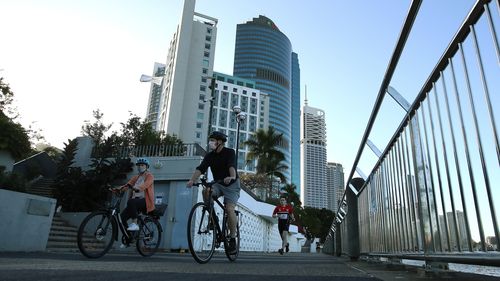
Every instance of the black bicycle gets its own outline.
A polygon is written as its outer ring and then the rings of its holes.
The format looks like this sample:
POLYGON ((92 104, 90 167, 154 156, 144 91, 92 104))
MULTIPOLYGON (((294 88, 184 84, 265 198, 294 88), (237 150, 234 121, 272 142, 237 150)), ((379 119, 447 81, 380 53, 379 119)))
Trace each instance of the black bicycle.
MULTIPOLYGON (((239 220, 240 212, 235 210, 237 220, 236 239, 236 251, 231 252, 227 251, 230 238, 227 213, 224 206, 220 201, 215 199, 211 195, 209 202, 199 202, 194 205, 189 215, 187 227, 189 249, 194 259, 199 263, 207 263, 211 259, 215 252, 216 248, 224 247, 224 251, 227 257, 231 261, 235 261, 238 257, 240 245, 240 239, 239 220), (222 227, 219 223, 219 218, 217 214, 222 209, 222 227), (218 205, 215 206, 214 202, 218 205)), ((217 182, 208 182, 203 177, 200 183, 194 184, 194 186, 203 186, 203 192, 212 192, 212 185, 217 182)))
POLYGON ((114 242, 118 240, 118 229, 120 229, 122 236, 122 244, 127 245, 135 243, 139 254, 145 257, 152 256, 157 250, 160 244, 163 230, 159 221, 159 217, 163 215, 166 205, 157 206, 154 212, 147 214, 139 214, 137 222, 139 229, 138 231, 128 231, 122 221, 120 214, 120 206, 124 191, 114 191, 110 188, 111 198, 108 207, 98 211, 93 212, 86 217, 80 225, 77 236, 78 248, 83 255, 89 258, 98 258, 103 256, 111 249, 114 242))

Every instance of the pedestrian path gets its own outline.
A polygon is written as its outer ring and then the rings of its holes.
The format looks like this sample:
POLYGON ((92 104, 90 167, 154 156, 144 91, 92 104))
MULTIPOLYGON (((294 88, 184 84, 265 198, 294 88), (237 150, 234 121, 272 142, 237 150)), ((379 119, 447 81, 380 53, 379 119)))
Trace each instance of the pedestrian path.
POLYGON ((218 253, 208 264, 199 264, 195 262, 189 253, 158 253, 149 258, 144 258, 132 251, 114 251, 99 259, 87 259, 77 252, 67 253, 0 253, 0 281, 30 281, 34 280, 45 281, 64 280, 81 281, 104 280, 110 281, 137 280, 147 279, 148 281, 165 280, 174 280, 193 281, 203 280, 232 281, 263 281, 280 279, 290 281, 342 281, 382 281, 405 280, 412 281, 419 280, 488 281, 499 280, 498 278, 458 274, 450 274, 431 276, 404 268, 387 268, 385 265, 365 262, 352 262, 345 258, 339 258, 323 254, 295 253, 289 253, 282 256, 277 253, 241 253, 236 262, 229 262, 223 253, 218 253))

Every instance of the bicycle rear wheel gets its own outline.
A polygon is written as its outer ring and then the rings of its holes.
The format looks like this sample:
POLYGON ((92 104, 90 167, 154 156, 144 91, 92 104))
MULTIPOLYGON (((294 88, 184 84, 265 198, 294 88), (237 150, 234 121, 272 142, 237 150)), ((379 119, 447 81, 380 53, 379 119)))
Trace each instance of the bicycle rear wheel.
POLYGON ((239 224, 238 219, 239 221, 239 215, 237 214, 236 232, 235 243, 236 252, 230 253, 227 250, 230 237, 229 225, 226 218, 225 234, 224 244, 225 253, 227 257, 230 261, 235 261, 237 258, 239 254, 240 244, 240 235, 239 224))
POLYGON ((143 221, 143 223, 140 227, 136 244, 136 247, 138 251, 142 256, 147 257, 152 256, 157 250, 160 244, 161 240, 161 233, 162 235, 161 227, 158 221, 150 217, 146 217, 143 221))
POLYGON ((216 241, 215 228, 213 223, 213 219, 209 214, 207 207, 204 203, 200 202, 193 206, 189 216, 187 228, 189 249, 194 259, 199 263, 207 263, 213 256, 215 249, 215 239, 216 241), (212 227, 210 227, 210 222, 212 222, 212 227))
POLYGON ((105 211, 98 211, 90 214, 84 219, 80 225, 77 236, 78 247, 81 253, 88 258, 99 258, 108 252, 112 246, 117 233, 117 226, 115 221, 109 213, 105 211))

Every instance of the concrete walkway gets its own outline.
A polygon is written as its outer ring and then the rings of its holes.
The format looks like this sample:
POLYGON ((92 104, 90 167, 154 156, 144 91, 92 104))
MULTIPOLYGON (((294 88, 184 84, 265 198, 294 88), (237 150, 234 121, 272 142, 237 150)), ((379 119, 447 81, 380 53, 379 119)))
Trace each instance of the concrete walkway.
POLYGON ((15 280, 26 281, 38 280, 42 281, 69 280, 75 281, 100 280, 114 281, 131 280, 175 280, 192 281, 196 280, 241 281, 251 280, 256 281, 276 280, 299 281, 315 280, 320 281, 338 281, 343 280, 354 281, 397 280, 436 280, 471 281, 480 280, 485 281, 500 280, 500 278, 452 272, 436 274, 430 274, 416 268, 400 267, 388 267, 379 263, 357 262, 352 262, 344 258, 338 258, 322 254, 289 253, 282 256, 276 253, 265 254, 261 253, 242 253, 236 262, 229 262, 223 254, 218 254, 207 264, 197 264, 189 253, 158 253, 150 258, 144 258, 131 251, 123 252, 113 251, 102 258, 94 260, 85 258, 79 252, 65 253, 0 253, 0 281, 7 281, 15 280))

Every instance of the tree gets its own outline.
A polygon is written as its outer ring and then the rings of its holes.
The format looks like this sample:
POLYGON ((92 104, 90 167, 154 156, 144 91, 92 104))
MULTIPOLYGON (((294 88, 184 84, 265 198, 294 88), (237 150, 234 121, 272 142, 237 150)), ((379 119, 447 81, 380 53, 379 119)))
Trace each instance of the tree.
POLYGON ((95 145, 98 146, 104 142, 106 133, 108 132, 112 125, 113 124, 103 124, 103 113, 101 113, 99 109, 93 111, 93 116, 95 120, 93 123, 88 122, 81 127, 81 132, 83 136, 89 136, 93 140, 95 145))
MULTIPOLYGON (((90 211, 95 210, 103 205, 106 201, 108 192, 107 188, 118 183, 122 183, 126 176, 126 174, 132 170, 132 164, 130 159, 121 159, 119 158, 112 160, 102 157, 97 157, 92 159, 91 169, 84 171, 79 167, 73 167, 75 157, 77 148, 77 139, 69 140, 63 151, 62 156, 58 164, 58 168, 55 185, 58 202, 65 211, 90 211)), ((102 149, 103 155, 109 154, 109 150, 114 148, 110 137, 102 145, 102 149)))
POLYGON ((20 160, 28 156, 32 153, 31 145, 28 134, 22 125, 14 121, 17 116, 16 110, 12 107, 12 103, 14 94, 11 90, 9 85, 3 82, 3 77, 0 77, 0 150, 5 150, 9 152, 15 160, 20 160))
POLYGON ((247 161, 257 160, 256 171, 258 175, 265 175, 270 178, 268 186, 262 188, 267 188, 267 193, 266 197, 278 197, 279 189, 279 184, 275 186, 273 178, 279 178, 282 184, 286 182, 286 178, 283 173, 289 167, 282 163, 285 159, 285 154, 279 149, 287 147, 287 145, 284 141, 282 133, 277 133, 271 125, 268 130, 260 129, 256 131, 255 136, 244 142, 248 147, 247 161))
POLYGON ((15 119, 17 116, 16 110, 12 106, 13 98, 14 94, 11 89, 9 85, 3 81, 3 77, 0 77, 0 111, 6 116, 10 118, 8 119, 15 119))
POLYGON ((306 234, 306 238, 310 239, 314 237, 320 238, 320 242, 323 243, 325 240, 329 232, 329 230, 335 216, 334 212, 330 210, 324 208, 320 209, 309 207, 304 207, 303 212, 301 215, 301 221, 303 226, 307 229, 306 234))

